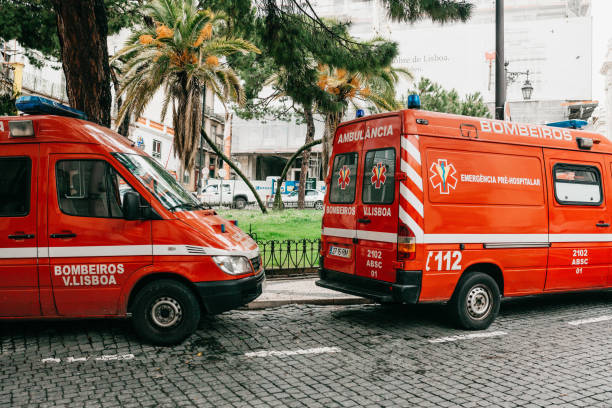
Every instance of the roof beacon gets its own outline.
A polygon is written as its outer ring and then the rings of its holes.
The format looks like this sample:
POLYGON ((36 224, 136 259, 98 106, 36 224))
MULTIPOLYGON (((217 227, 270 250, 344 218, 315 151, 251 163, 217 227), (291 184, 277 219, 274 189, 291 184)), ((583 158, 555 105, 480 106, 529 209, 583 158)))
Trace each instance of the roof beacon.
POLYGON ((572 119, 570 120, 551 123, 548 123, 547 126, 565 128, 576 129, 580 129, 585 126, 587 125, 587 121, 581 120, 576 120, 572 119))
POLYGON ((85 120, 87 120, 87 117, 85 113, 49 99, 37 96, 22 96, 17 99, 15 105, 18 110, 24 113, 32 115, 53 115, 69 117, 85 120))
POLYGON ((356 118, 360 118, 364 116, 365 114, 364 110, 362 109, 358 109, 356 112, 356 118))
POLYGON ((419 95, 415 94, 412 94, 408 96, 407 103, 407 108, 410 109, 420 109, 421 107, 421 103, 419 95))

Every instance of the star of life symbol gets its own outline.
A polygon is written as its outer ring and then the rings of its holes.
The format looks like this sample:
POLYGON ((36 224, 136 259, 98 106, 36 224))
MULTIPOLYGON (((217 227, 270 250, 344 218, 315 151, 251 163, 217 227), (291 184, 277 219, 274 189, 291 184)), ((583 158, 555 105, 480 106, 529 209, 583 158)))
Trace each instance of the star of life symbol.
POLYGON ((339 174, 338 184, 343 191, 350 183, 350 169, 345 165, 340 169, 339 174))
POLYGON ((433 187, 435 188, 439 187, 440 194, 449 194, 451 189, 455 189, 458 181, 454 175, 457 173, 453 164, 449 164, 446 159, 438 159, 437 163, 435 162, 431 164, 430 171, 434 174, 430 177, 430 181, 433 187))
POLYGON ((376 189, 380 189, 383 184, 385 183, 386 179, 386 167, 382 164, 384 163, 378 162, 372 169, 372 173, 371 182, 374 186, 376 189))

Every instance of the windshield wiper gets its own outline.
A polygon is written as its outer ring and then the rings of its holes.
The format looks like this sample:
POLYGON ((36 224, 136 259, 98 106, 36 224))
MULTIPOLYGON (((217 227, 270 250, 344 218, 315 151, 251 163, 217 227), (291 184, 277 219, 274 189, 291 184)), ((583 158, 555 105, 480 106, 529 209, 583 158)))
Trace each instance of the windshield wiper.
POLYGON ((203 203, 196 204, 188 203, 182 203, 169 208, 169 211, 173 211, 180 208, 184 207, 187 209, 192 209, 190 210, 199 209, 209 209, 213 208, 203 203))
POLYGON ((172 211, 173 211, 180 208, 185 207, 188 209, 192 209, 197 208, 197 206, 193 204, 189 203, 182 203, 171 207, 167 210, 172 211))

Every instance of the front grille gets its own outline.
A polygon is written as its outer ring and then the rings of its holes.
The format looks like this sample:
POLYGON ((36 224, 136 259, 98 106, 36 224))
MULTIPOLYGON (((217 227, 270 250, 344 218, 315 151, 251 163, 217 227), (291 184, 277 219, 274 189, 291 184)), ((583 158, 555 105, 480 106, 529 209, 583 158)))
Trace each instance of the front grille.
POLYGON ((250 260, 252 264, 254 271, 258 271, 260 269, 261 263, 261 257, 259 256, 255 257, 250 259, 250 260))

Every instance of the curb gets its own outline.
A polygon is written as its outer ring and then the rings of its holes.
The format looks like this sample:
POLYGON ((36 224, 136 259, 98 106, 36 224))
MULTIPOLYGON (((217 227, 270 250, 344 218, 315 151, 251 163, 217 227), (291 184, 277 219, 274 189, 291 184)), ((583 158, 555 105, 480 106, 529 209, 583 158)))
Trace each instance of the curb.
POLYGON ((302 299, 272 300, 251 302, 241 309, 255 310, 278 307, 281 306, 294 304, 309 305, 346 305, 369 304, 373 303, 373 301, 369 299, 354 297, 356 298, 324 298, 302 299))

